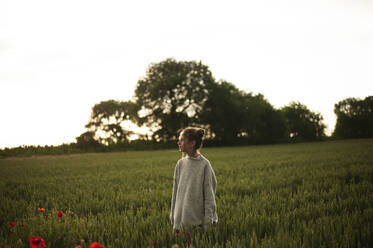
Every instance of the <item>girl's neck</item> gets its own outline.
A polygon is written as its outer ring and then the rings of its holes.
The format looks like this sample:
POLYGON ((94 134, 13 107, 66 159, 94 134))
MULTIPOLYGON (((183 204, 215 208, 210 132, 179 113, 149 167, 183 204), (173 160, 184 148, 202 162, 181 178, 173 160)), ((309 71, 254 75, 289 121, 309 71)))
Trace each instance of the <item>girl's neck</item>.
POLYGON ((194 150, 196 151, 188 152, 187 151, 187 155, 190 157, 198 157, 200 154, 198 150, 194 150))

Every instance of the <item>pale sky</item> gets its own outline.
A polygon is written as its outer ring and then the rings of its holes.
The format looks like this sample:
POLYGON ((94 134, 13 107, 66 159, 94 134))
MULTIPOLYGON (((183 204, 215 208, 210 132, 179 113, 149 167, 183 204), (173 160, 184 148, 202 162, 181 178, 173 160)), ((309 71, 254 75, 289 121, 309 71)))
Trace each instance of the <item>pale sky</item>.
POLYGON ((312 110, 322 114, 329 134, 334 128, 336 119, 333 111, 335 103, 348 97, 363 98, 373 94, 373 1, 367 0, 288 0, 237 1, 175 0, 98 1, 78 0, 1 0, 0 8, 0 148, 24 145, 56 145, 73 142, 77 136, 86 131, 84 127, 90 116, 91 108, 100 101, 112 99, 125 101, 131 99, 138 79, 143 76, 150 63, 158 62, 171 57, 179 61, 188 60, 200 61, 209 67, 216 80, 224 79, 249 92, 262 93, 271 104, 278 108, 297 100, 312 110))

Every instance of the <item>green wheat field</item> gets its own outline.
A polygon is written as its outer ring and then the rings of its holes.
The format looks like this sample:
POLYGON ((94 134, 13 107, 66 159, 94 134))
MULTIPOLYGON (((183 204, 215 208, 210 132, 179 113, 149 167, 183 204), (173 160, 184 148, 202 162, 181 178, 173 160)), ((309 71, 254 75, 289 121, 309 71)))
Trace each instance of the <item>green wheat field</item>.
POLYGON ((48 156, 0 159, 0 247, 29 247, 29 237, 40 236, 45 240, 48 248, 73 248, 79 245, 86 248, 94 241, 101 243, 107 248, 132 247, 181 247, 203 247, 373 247, 373 139, 362 139, 313 143, 217 148, 202 148, 201 153, 210 160, 218 181, 216 198, 219 222, 206 233, 196 230, 174 236, 169 218, 174 168, 181 155, 176 148, 172 150, 48 156), (62 219, 56 216, 60 210, 63 214, 62 219), (16 222, 16 226, 10 228, 10 222, 16 222), (44 208, 46 212, 39 212, 37 208, 44 208))

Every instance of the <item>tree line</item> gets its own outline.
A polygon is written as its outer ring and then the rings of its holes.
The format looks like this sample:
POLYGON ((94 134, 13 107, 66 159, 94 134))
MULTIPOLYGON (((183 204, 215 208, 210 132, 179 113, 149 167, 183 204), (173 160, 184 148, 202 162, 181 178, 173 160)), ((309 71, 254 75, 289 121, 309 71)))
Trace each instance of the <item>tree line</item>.
MULTIPOLYGON (((326 127, 321 114, 310 110, 303 104, 299 102, 293 102, 277 110, 262 94, 254 94, 240 90, 233 84, 224 80, 215 80, 207 65, 194 61, 177 61, 170 58, 158 63, 153 63, 147 68, 146 75, 137 82, 133 100, 129 101, 121 101, 109 100, 100 102, 93 106, 90 120, 86 127, 88 131, 77 137, 77 144, 82 148, 92 146, 117 146, 131 143, 134 145, 142 142, 174 143, 177 139, 179 130, 187 126, 196 126, 205 128, 207 132, 205 143, 213 145, 256 144, 267 144, 291 142, 316 141, 323 141, 326 137, 325 131, 326 127), (137 141, 129 141, 133 132, 122 127, 124 122, 131 122, 139 126, 145 126, 154 131, 147 135, 138 135, 137 141)), ((363 100, 352 98, 347 99, 335 104, 335 112, 337 116, 337 122, 333 137, 338 138, 356 138, 373 137, 372 129, 373 125, 373 97, 368 97, 363 100)))
POLYGON ((238 89, 233 83, 222 80, 215 80, 209 68, 201 62, 191 61, 178 61, 170 58, 158 63, 153 63, 149 65, 144 76, 138 80, 135 90, 133 100, 127 101, 108 100, 97 103, 92 107, 90 119, 86 125, 87 131, 78 136, 75 143, 65 144, 58 146, 23 146, 15 148, 0 150, 0 157, 40 154, 60 154, 86 152, 174 148, 180 129, 189 126, 203 127, 207 131, 204 146, 248 145, 299 142, 321 141, 326 139, 373 138, 373 96, 369 96, 364 99, 348 98, 335 104, 334 109, 337 119, 334 131, 330 138, 325 133, 326 126, 323 122, 323 117, 320 113, 312 111, 300 102, 292 102, 281 108, 277 109, 261 94, 255 94, 238 89), (125 125, 129 123, 139 127, 147 127, 151 132, 147 134, 136 133, 125 125), (138 136, 135 140, 131 139, 134 135, 138 136))

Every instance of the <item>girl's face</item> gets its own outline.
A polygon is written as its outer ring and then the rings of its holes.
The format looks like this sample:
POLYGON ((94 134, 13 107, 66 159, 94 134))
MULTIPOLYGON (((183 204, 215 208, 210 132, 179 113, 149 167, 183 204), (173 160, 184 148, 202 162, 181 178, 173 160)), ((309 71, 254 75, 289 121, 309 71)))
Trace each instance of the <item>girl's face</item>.
POLYGON ((182 132, 179 137, 179 139, 178 143, 179 149, 180 152, 184 152, 188 153, 193 152, 195 144, 195 141, 191 141, 190 143, 188 139, 184 137, 183 132, 182 132))

